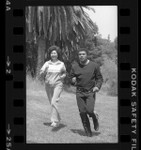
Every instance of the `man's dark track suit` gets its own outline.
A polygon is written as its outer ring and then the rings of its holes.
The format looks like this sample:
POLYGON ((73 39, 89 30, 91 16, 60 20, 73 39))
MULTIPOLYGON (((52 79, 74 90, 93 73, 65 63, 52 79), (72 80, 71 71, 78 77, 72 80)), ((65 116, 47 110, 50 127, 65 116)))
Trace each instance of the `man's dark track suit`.
POLYGON ((83 65, 79 63, 76 63, 72 65, 71 72, 70 76, 71 78, 76 77, 76 88, 77 86, 76 95, 77 103, 80 113, 82 112, 91 113, 94 111, 95 99, 95 93, 92 91, 93 87, 98 87, 100 90, 103 80, 103 78, 101 74, 99 66, 95 63, 91 61, 89 61, 89 63, 87 65, 83 65))

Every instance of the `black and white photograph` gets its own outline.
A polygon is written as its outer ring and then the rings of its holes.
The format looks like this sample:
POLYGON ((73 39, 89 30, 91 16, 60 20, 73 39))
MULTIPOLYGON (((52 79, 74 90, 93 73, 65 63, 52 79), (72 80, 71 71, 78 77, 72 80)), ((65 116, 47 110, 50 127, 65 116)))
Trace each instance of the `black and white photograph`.
POLYGON ((26 6, 25 10, 26 60, 26 143, 31 144, 70 143, 93 143, 118 143, 118 91, 118 11, 118 7, 115 5, 92 5, 90 6, 26 6))

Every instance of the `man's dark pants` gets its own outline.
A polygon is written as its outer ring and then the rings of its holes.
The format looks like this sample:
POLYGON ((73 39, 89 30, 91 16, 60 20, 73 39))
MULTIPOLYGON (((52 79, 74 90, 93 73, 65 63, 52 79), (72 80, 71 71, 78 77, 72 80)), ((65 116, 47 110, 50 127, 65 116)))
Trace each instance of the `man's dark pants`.
POLYGON ((93 121, 96 127, 96 123, 98 123, 96 119, 96 117, 94 113, 95 99, 95 93, 91 92, 85 92, 77 91, 76 94, 77 103, 80 114, 80 115, 82 122, 84 128, 87 135, 88 136, 92 136, 92 132, 91 131, 89 119, 87 115, 90 115, 88 116, 92 117, 93 121))
POLYGON ((83 92, 77 91, 76 95, 77 103, 79 110, 80 113, 86 113, 90 114, 94 112, 95 100, 95 93, 91 92, 87 93, 89 92, 83 92))

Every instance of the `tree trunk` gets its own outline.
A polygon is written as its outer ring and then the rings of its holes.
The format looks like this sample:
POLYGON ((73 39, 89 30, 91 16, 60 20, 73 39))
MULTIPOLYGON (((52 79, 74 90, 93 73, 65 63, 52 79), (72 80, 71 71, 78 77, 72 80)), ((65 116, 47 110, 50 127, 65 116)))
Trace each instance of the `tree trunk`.
POLYGON ((45 54, 46 44, 44 43, 46 43, 44 38, 42 37, 41 36, 38 40, 38 49, 37 62, 36 74, 36 78, 39 79, 40 79, 40 75, 39 74, 40 70, 43 65, 45 61, 45 54))

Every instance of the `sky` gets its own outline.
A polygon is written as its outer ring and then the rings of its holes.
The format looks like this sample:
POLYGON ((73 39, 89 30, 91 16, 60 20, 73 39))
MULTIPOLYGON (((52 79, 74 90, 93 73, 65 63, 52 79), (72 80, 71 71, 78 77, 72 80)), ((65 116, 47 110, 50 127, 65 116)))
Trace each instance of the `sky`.
POLYGON ((117 12, 117 6, 89 6, 95 9, 95 13, 92 11, 86 10, 86 11, 89 15, 93 22, 95 22, 98 26, 99 30, 99 34, 103 35, 102 36, 102 38, 106 38, 107 39, 109 33, 110 37, 110 40, 113 41, 114 41, 115 37, 117 37, 117 20, 118 22, 117 17, 118 19, 117 12))

